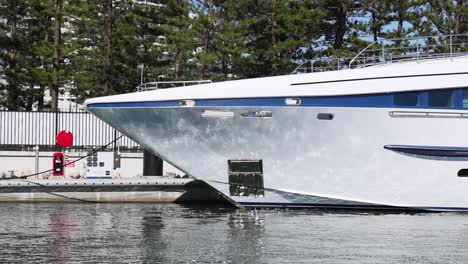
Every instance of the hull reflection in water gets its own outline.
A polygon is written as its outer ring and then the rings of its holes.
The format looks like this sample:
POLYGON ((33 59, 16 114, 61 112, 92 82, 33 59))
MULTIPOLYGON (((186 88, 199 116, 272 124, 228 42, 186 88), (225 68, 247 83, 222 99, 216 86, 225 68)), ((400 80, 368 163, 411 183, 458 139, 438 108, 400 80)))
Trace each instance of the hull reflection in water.
POLYGON ((20 204, 2 203, 1 208, 0 243, 5 246, 0 248, 3 263, 23 263, 25 259, 30 263, 218 263, 347 263, 439 263, 442 258, 447 263, 464 263, 468 256, 467 251, 461 250, 468 239, 466 224, 468 218, 467 214, 400 214, 352 213, 344 211, 296 210, 237 210, 205 207, 201 208, 166 204, 153 205, 147 204, 83 204, 61 203, 20 204))

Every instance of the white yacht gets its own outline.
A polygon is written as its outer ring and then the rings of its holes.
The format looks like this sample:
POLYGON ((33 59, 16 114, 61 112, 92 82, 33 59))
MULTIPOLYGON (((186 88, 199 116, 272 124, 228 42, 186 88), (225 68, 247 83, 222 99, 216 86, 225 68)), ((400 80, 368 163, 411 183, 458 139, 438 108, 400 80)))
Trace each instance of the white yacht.
POLYGON ((214 83, 207 83, 169 89, 162 89, 90 99, 84 102, 88 110, 126 135, 195 178, 204 181, 237 205, 249 207, 310 207, 455 211, 468 210, 468 55, 452 51, 454 44, 450 40, 450 50, 445 53, 423 52, 417 39, 415 52, 399 61, 385 45, 378 60, 363 56, 377 44, 370 45, 349 63, 348 69, 214 83), (367 59, 366 65, 355 63, 367 59))

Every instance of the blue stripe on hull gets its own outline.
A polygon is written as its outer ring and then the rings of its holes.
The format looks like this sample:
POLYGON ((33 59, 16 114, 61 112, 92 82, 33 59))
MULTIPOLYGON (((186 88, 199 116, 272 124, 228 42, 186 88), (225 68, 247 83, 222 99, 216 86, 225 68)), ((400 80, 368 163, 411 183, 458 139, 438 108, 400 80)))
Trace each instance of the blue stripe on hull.
MULTIPOLYGON (((361 95, 330 96, 314 97, 291 97, 301 99, 301 105, 286 105, 285 100, 287 97, 261 98, 241 98, 219 99, 193 99, 196 103, 196 107, 226 107, 233 106, 254 107, 271 106, 300 107, 355 107, 378 108, 397 108, 420 109, 451 109, 468 110, 467 108, 463 108, 462 101, 462 89, 453 89, 454 101, 455 107, 429 107, 427 104, 427 91, 420 91, 420 105, 416 106, 395 106, 393 103, 393 98, 396 93, 365 94, 361 95)), ((174 100, 170 101, 129 102, 103 103, 96 103, 87 105, 87 108, 140 108, 153 107, 157 108, 162 107, 179 107, 179 100, 174 100)))
POLYGON ((419 210, 437 211, 468 211, 468 208, 464 207, 426 207, 422 206, 424 207, 412 207, 419 210))
MULTIPOLYGON (((343 96, 327 97, 301 97, 301 105, 297 105, 300 107, 309 107, 313 106, 320 107, 375 107, 373 108, 382 107, 388 108, 393 106, 392 97, 386 94, 380 95, 343 96)), ((284 97, 279 98, 255 98, 233 99, 200 99, 196 100, 196 107, 218 107, 241 106, 250 106, 254 107, 271 106, 286 106, 284 97)), ((101 103, 89 104, 86 108, 121 108, 168 107, 179 107, 179 100, 175 101, 164 101, 142 102, 101 103)))

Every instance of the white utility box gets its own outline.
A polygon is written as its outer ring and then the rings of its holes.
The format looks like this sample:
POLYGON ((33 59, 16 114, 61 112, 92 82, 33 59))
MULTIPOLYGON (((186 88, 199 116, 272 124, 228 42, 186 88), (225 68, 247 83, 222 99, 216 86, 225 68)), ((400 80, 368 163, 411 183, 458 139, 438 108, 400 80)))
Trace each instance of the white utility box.
POLYGON ((86 166, 87 167, 86 172, 86 178, 91 179, 108 179, 112 178, 114 166, 113 160, 114 162, 113 152, 96 152, 91 155, 87 157, 86 166))

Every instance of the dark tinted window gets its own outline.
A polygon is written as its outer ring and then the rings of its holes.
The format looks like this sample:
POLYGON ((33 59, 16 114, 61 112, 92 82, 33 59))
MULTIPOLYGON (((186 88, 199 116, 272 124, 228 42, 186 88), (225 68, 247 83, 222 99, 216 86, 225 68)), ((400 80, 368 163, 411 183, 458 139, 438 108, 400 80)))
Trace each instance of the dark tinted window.
POLYGON ((417 92, 407 92, 405 93, 398 93, 394 95, 394 105, 397 106, 418 106, 419 104, 419 93, 417 92))
POLYGON ((462 104, 463 108, 468 108, 468 89, 463 89, 463 93, 462 104))
POLYGON ((428 94, 428 102, 430 107, 452 107, 453 105, 453 91, 451 90, 436 90, 434 91, 429 91, 428 94))

